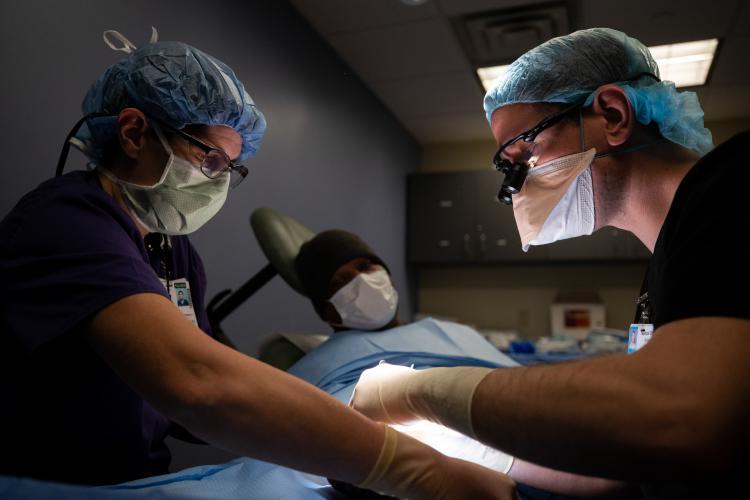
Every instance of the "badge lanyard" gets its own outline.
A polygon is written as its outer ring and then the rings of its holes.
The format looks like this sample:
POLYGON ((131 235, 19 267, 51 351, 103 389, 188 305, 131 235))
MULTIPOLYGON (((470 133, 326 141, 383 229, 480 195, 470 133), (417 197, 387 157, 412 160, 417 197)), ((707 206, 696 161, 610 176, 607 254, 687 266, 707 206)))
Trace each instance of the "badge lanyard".
POLYGON ((652 311, 647 291, 638 298, 636 302, 638 314, 638 323, 631 324, 629 329, 628 344, 628 353, 632 353, 637 351, 649 342, 652 336, 654 330, 654 326, 651 322, 652 311))
POLYGON ((158 255, 160 269, 158 273, 160 279, 165 286, 168 292, 170 291, 172 277, 172 249, 171 240, 168 235, 164 235, 156 233, 151 233, 145 238, 146 247, 149 253, 158 255), (153 241, 158 239, 158 241, 153 241))
POLYGON ((172 268, 172 248, 171 241, 168 235, 160 235, 158 242, 146 240, 146 245, 149 252, 157 253, 160 264, 159 278, 165 288, 170 299, 185 317, 196 325, 198 325, 197 318, 194 310, 189 281, 185 278, 174 278, 172 268))

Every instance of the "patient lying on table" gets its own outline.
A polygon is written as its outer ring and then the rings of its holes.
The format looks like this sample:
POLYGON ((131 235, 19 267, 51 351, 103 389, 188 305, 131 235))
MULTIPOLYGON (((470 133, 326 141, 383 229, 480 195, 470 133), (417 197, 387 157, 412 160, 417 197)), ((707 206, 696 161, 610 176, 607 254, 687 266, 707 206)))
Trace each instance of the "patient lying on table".
MULTIPOLYGON (((472 366, 505 367, 517 366, 516 362, 496 349, 471 328, 455 323, 427 319, 409 324, 401 324, 398 315, 398 294, 391 282, 387 265, 357 235, 339 230, 322 232, 303 245, 296 260, 297 273, 317 313, 335 332, 331 337, 306 355, 298 349, 296 356, 300 358, 288 371, 325 390, 346 404, 362 371, 383 362, 420 369, 439 366, 472 366)), ((447 428, 428 422, 421 422, 399 429, 449 455, 469 460, 511 475, 518 482, 560 494, 576 496, 616 496, 626 493, 626 485, 604 479, 581 476, 552 470, 519 460, 447 428)))

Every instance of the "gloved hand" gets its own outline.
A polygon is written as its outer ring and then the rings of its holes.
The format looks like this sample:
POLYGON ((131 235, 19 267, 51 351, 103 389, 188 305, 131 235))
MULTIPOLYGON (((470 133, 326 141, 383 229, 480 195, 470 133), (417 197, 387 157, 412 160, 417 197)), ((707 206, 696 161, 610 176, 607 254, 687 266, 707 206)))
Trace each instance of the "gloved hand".
POLYGON ((363 372, 354 390, 350 405, 373 420, 389 423, 406 423, 418 419, 423 419, 442 424, 471 437, 475 437, 471 421, 471 405, 474 393, 481 380, 492 370, 488 368, 468 367, 434 368, 423 370, 416 370, 406 367, 382 363, 363 372))
POLYGON ((386 426, 384 443, 377 462, 368 476, 359 486, 403 499, 416 500, 500 499, 507 500, 516 499, 515 482, 508 476, 466 461, 447 457, 414 439, 386 426))
POLYGON ((354 389, 349 405, 375 421, 393 424, 399 424, 408 423, 419 418, 409 401, 407 396, 409 385, 413 376, 417 372, 413 368, 381 362, 378 366, 363 371, 354 389))

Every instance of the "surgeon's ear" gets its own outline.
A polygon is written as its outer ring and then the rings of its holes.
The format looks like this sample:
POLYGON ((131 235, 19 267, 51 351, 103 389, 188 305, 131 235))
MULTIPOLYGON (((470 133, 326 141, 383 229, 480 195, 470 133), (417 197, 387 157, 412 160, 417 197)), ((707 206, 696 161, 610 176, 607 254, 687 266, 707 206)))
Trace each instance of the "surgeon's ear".
POLYGON ((596 118, 600 122, 607 141, 610 146, 618 146, 623 144, 630 138, 634 131, 635 121, 633 110, 626 93, 622 88, 616 85, 604 85, 597 90, 591 108, 596 118))
POLYGON ((135 108, 125 108, 119 113, 117 121, 118 125, 118 141, 123 152, 127 157, 135 160, 138 159, 146 144, 146 133, 149 128, 144 115, 141 111, 135 108))

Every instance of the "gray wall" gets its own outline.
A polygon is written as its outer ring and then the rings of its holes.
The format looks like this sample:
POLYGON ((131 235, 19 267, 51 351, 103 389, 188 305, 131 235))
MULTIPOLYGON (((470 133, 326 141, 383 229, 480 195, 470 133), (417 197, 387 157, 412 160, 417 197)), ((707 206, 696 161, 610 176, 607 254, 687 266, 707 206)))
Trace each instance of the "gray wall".
MULTIPOLYGON (((0 218, 26 192, 53 175, 62 140, 80 115, 80 102, 92 81, 122 55, 107 48, 100 37, 104 29, 118 29, 138 47, 148 40, 151 25, 158 27, 160 39, 185 41, 221 59, 233 68, 266 116, 269 127, 259 154, 247 163, 251 173, 240 188, 232 193, 223 211, 192 238, 203 257, 209 277, 208 297, 225 288, 238 287, 265 263, 247 222, 253 208, 269 206, 295 217, 315 231, 337 227, 360 233, 388 263, 401 294, 404 317, 411 311, 405 263, 405 175, 417 168, 419 146, 296 12, 284 1, 75 1, 6 1, 0 3, 0 37, 4 66, 0 87, 2 98, 2 124, 3 178, 0 184, 0 218)), ((223 323, 226 331, 243 351, 253 355, 260 339, 275 332, 328 333, 306 301, 277 277, 223 323)), ((197 447, 174 445, 176 467, 224 460, 228 455, 197 447)), ((72 150, 66 171, 83 167, 83 157, 72 150)))

